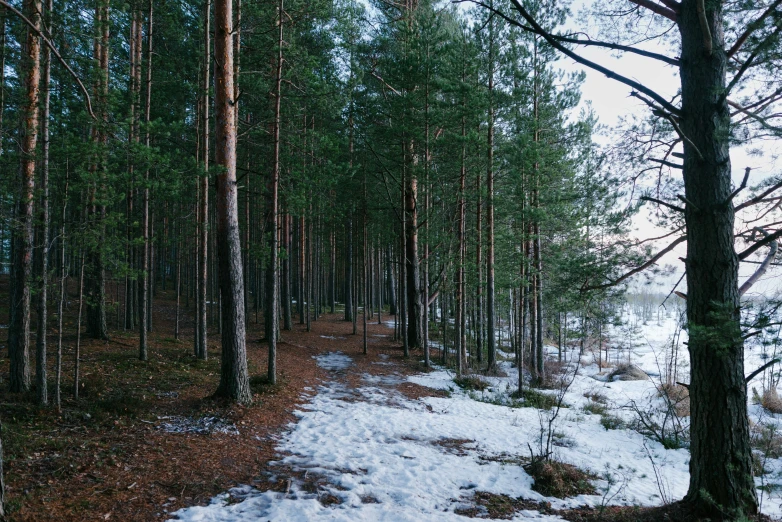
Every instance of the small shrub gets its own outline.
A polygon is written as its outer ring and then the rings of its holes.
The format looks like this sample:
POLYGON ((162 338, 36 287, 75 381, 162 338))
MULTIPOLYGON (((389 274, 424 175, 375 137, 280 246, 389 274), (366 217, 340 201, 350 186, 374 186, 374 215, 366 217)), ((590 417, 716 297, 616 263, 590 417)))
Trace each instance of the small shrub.
POLYGON ((102 373, 90 373, 88 374, 84 374, 80 380, 80 386, 79 393, 80 397, 91 398, 99 397, 106 392, 106 383, 102 373))
POLYGON ((626 422, 619 417, 608 414, 603 414, 600 421, 601 425, 607 430, 611 430, 624 429, 626 426, 626 422))
MULTIPOLYGON (((525 388, 520 396, 518 391, 513 393, 512 398, 523 400, 523 406, 546 410, 549 410, 557 406, 557 397, 552 395, 528 388, 525 388)), ((564 403, 562 407, 567 407, 564 403)))
POLYGON ((764 460, 761 455, 756 452, 752 452, 752 473, 754 477, 759 477, 767 474, 769 471, 765 469, 764 464, 764 460))
POLYGON ((583 407, 584 411, 592 414, 599 415, 603 415, 607 412, 607 408, 604 404, 596 402, 591 401, 583 407))
POLYGON ((594 402, 602 404, 607 404, 608 399, 602 392, 594 390, 584 392, 583 396, 589 399, 594 402))
POLYGON ((453 380, 456 385, 465 390, 482 391, 486 390, 489 386, 489 383, 478 376, 474 375, 464 375, 460 377, 455 377, 453 380))
POLYGON ((580 469, 572 465, 554 460, 537 458, 524 467, 525 471, 535 480, 532 489, 546 496, 561 498, 566 498, 584 494, 589 495, 596 494, 596 489, 590 481, 598 478, 593 474, 580 469))

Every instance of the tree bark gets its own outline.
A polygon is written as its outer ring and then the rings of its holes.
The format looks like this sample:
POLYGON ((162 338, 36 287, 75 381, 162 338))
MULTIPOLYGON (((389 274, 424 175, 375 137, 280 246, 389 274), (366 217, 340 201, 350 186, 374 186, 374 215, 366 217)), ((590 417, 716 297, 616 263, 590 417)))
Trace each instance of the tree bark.
MULTIPOLYGON (((51 72, 51 51, 47 45, 43 51, 43 76, 42 80, 43 96, 41 124, 42 149, 41 184, 40 232, 38 238, 40 253, 38 261, 39 286, 38 291, 37 314, 38 321, 36 339, 36 384, 37 400, 40 405, 48 405, 47 358, 47 304, 50 229, 49 198, 49 124, 51 92, 50 88, 51 72)), ((47 0, 46 9, 46 26, 50 37, 52 30, 53 0, 47 0)))
POLYGON ((93 139, 98 149, 91 170, 97 181, 91 193, 89 226, 93 229, 92 243, 89 247, 89 267, 86 279, 87 307, 86 313, 87 323, 87 335, 94 339, 108 339, 106 308, 104 255, 106 207, 105 203, 108 135, 107 129, 108 121, 109 63, 109 0, 97 0, 95 22, 97 31, 94 52, 99 71, 95 87, 95 94, 100 106, 98 120, 93 127, 93 139))
POLYGON ((279 0, 277 21, 278 31, 276 72, 275 83, 275 101, 273 131, 273 164, 268 186, 268 218, 269 248, 270 252, 267 270, 267 277, 266 336, 268 344, 268 383, 276 384, 276 360, 279 313, 278 258, 278 219, 280 163, 281 107, 281 96, 283 53, 284 7, 283 0, 279 0))
MULTIPOLYGON (((33 215, 36 160, 39 122, 39 104, 41 69, 40 65, 41 51, 38 33, 28 27, 23 59, 25 74, 25 92, 20 161, 20 192, 16 215, 18 226, 14 233, 16 237, 14 244, 14 278, 11 305, 11 321, 9 327, 9 355, 10 363, 9 386, 11 392, 27 392, 31 385, 29 355, 31 274, 33 251, 33 215)), ((24 0, 23 11, 36 29, 40 31, 41 21, 41 0, 24 0)))
POLYGON ((418 211, 417 207, 418 191, 418 180, 412 171, 415 163, 415 154, 412 141, 408 140, 406 147, 406 156, 407 176, 404 193, 405 199, 405 217, 406 221, 405 234, 405 245, 407 296, 407 317, 408 321, 407 332, 409 349, 415 349, 422 347, 423 340, 422 309, 422 295, 420 281, 420 266, 418 254, 418 211))
POLYGON ((282 233, 283 243, 282 247, 285 253, 284 259, 282 261, 282 289, 281 293, 283 317, 283 329, 287 331, 292 331, 291 283, 291 226, 292 218, 287 212, 283 218, 283 228, 282 233))
MULTIPOLYGON (((149 203, 150 198, 149 179, 149 169, 147 168, 144 175, 143 199, 142 204, 142 220, 141 224, 143 241, 141 275, 139 286, 139 302, 140 306, 139 315, 139 359, 143 361, 147 360, 147 335, 149 327, 151 297, 149 272, 151 267, 151 258, 149 203)), ((146 125, 145 136, 145 145, 148 150, 150 146, 150 136, 149 127, 151 111, 152 53, 153 3, 149 0, 149 5, 147 27, 147 67, 145 113, 144 120, 146 125)), ((139 12, 138 49, 138 60, 137 67, 140 77, 141 63, 141 17, 139 12)))
POLYGON ((713 53, 706 52, 696 2, 682 2, 678 19, 682 37, 681 74, 681 131, 688 139, 684 140, 685 221, 687 226, 686 274, 688 287, 687 310, 691 372, 690 394, 691 404, 690 486, 685 501, 691 503, 698 514, 735 517, 756 514, 758 507, 752 472, 743 350, 739 320, 738 259, 734 245, 734 210, 731 198, 731 166, 729 153, 730 115, 725 97, 727 59, 723 31, 722 2, 707 2, 706 16, 711 33, 713 53))
POLYGON ((202 118, 202 157, 204 172, 200 180, 200 207, 198 211, 199 227, 200 236, 198 241, 197 264, 197 284, 198 294, 195 299, 197 303, 195 351, 197 359, 206 360, 208 356, 207 331, 208 331, 207 316, 209 233, 209 184, 210 142, 210 110, 211 48, 210 40, 211 34, 211 0, 204 0, 204 48, 202 86, 203 93, 201 114, 202 118))
POLYGON ((236 146, 237 134, 234 99, 234 80, 232 30, 232 0, 216 0, 214 9, 215 25, 215 108, 216 162, 222 169, 217 175, 217 217, 216 224, 220 290, 222 309, 221 315, 222 333, 221 379, 216 395, 226 397, 239 403, 250 403, 251 397, 247 365, 241 246, 239 231, 236 168, 236 146))
POLYGON ((495 273, 494 269, 495 255, 494 220, 494 173, 493 169, 494 151, 494 108, 493 104, 494 86, 494 23, 493 18, 489 23, 489 57, 488 94, 489 100, 487 134, 487 167, 486 186, 487 192, 486 213, 487 243, 486 265, 487 283, 486 293, 487 345, 487 366, 489 372, 496 372, 495 291, 495 273))

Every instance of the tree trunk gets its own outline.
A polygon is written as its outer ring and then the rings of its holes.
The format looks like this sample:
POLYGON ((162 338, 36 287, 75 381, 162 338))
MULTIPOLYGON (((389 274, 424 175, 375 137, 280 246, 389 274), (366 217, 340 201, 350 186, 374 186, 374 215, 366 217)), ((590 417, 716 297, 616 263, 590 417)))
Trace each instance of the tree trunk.
POLYGON ((76 328, 77 334, 75 347, 74 350, 74 374, 73 391, 74 397, 77 401, 79 397, 80 365, 80 348, 81 334, 82 314, 84 306, 85 266, 85 253, 81 252, 79 283, 79 304, 76 328))
POLYGON ((353 274, 352 270, 353 266, 353 227, 352 216, 348 216, 346 220, 345 233, 346 248, 345 257, 345 304, 344 321, 353 321, 353 296, 352 294, 353 274))
POLYGON ((95 23, 97 30, 94 52, 99 71, 95 87, 95 93, 100 109, 98 119, 93 128, 93 138, 98 148, 91 170, 96 179, 96 185, 91 193, 89 226, 92 228, 93 242, 89 247, 89 267, 86 285, 87 301, 87 335, 94 339, 108 339, 106 312, 104 251, 106 206, 105 205, 108 133, 107 129, 108 123, 109 63, 109 0, 97 0, 95 23))
POLYGON ((5 98, 5 75, 6 53, 6 30, 7 21, 6 23, 7 12, 6 7, 2 6, 0 9, 0 155, 2 155, 4 151, 4 120, 5 98))
POLYGON ((59 413, 61 410, 61 385, 62 363, 62 346, 63 324, 63 311, 66 295, 67 270, 66 265, 65 231, 68 194, 68 171, 66 166, 66 174, 65 187, 63 197, 62 219, 60 233, 60 260, 61 264, 60 271, 60 292, 58 304, 58 338, 56 359, 55 366, 55 404, 59 413))
POLYGON ((487 362, 488 372, 496 372, 495 290, 494 272, 495 252, 494 223, 494 174, 493 169, 494 149, 494 109, 493 105, 494 75, 494 25, 493 17, 489 24, 489 62, 488 91, 489 101, 487 135, 487 174, 486 178, 487 200, 486 217, 487 239, 486 269, 487 279, 486 297, 487 341, 487 362))
POLYGON ((707 2, 707 17, 714 49, 711 55, 705 51, 696 2, 682 2, 678 19, 682 37, 681 78, 681 131, 688 139, 684 140, 685 221, 687 226, 687 310, 691 372, 691 450, 689 492, 685 498, 699 514, 735 517, 755 514, 758 508, 752 465, 744 374, 743 342, 741 338, 738 275, 739 260, 734 248, 734 210, 731 198, 731 166, 729 154, 730 114, 724 97, 727 61, 723 31, 722 2, 707 2))
POLYGON ((247 365, 241 244, 239 233, 236 169, 236 145, 237 135, 235 111, 233 100, 234 93, 232 27, 232 0, 216 0, 214 9, 215 25, 215 54, 216 162, 222 169, 217 175, 217 219, 216 224, 220 290, 222 306, 221 318, 222 334, 221 379, 216 395, 226 397, 240 403, 250 403, 251 397, 247 365))
MULTIPOLYGON (((25 93, 20 160, 20 192, 16 215, 18 225, 14 233, 16 240, 14 244, 14 276, 11 305, 11 321, 9 327, 9 352, 10 366, 9 383, 11 392, 26 392, 30 387, 29 341, 30 333, 30 285, 33 251, 33 221, 34 191, 39 118, 39 89, 41 73, 40 60, 40 40, 36 31, 30 28, 27 33, 23 59, 25 74, 25 93)), ((41 0, 25 0, 23 4, 24 13, 38 31, 41 26, 41 0)))
MULTIPOLYGON (((142 208, 142 220, 141 225, 143 242, 141 276, 139 286, 139 302, 140 306, 139 315, 139 359, 143 361, 147 360, 147 333, 150 326, 151 298, 149 273, 151 266, 149 203, 150 198, 149 179, 149 169, 145 169, 142 208)), ((152 55, 152 41, 153 13, 152 0, 149 3, 147 33, 147 67, 145 113, 144 120, 146 125, 145 136, 145 145, 148 150, 150 146, 150 134, 149 127, 151 111, 152 55)), ((139 63, 137 65, 140 77, 141 63, 141 45, 142 41, 140 13, 139 13, 138 50, 139 63)))
POLYGON ((388 294, 389 310, 389 314, 396 316, 397 314, 396 285, 394 277, 394 274, 392 258, 392 247, 390 243, 386 246, 386 276, 388 288, 387 290, 388 294))
POLYGON ((268 226, 270 255, 267 270, 267 303, 266 336, 268 343, 268 381, 271 385, 276 383, 276 359, 279 312, 278 259, 278 198, 280 167, 281 97, 283 53, 283 25, 284 9, 283 0, 279 0, 277 21, 278 27, 277 56, 276 70, 273 142, 274 147, 272 172, 268 186, 268 226))
MULTIPOLYGON (((39 285, 38 292, 37 313, 38 319, 36 341, 36 382, 37 400, 40 405, 48 405, 47 360, 47 304, 50 224, 49 205, 49 125, 50 107, 51 51, 47 45, 43 51, 43 76, 42 80, 43 96, 41 127, 42 144, 41 185, 40 233, 38 235, 38 241, 40 252, 38 263, 39 285)), ((53 7, 53 0, 47 0, 46 8, 47 26, 50 37, 53 7)))
POLYGON ((200 180, 200 207, 198 211, 199 228, 200 236, 198 240, 197 269, 196 324, 195 354, 198 359, 206 360, 208 356, 207 334, 208 330, 207 316, 209 233, 209 174, 210 152, 210 111, 211 49, 210 39, 211 35, 210 20, 211 0, 204 0, 204 48, 202 86, 203 93, 201 114, 202 118, 202 156, 204 172, 200 180))
POLYGON ((4 480, 3 459, 2 432, 2 422, 0 419, 0 520, 4 520, 6 515, 5 510, 5 484, 4 480))
POLYGON ((292 330, 291 284, 291 227, 291 215, 286 213, 283 219, 283 229, 282 233, 283 243, 282 247, 285 253, 285 257, 282 261, 282 290, 281 294, 282 304, 284 330, 288 331, 292 330))
POLYGON ((412 142, 408 141, 406 148, 406 158, 407 174, 404 193, 405 199, 405 246, 407 294, 407 311, 408 321, 407 332, 409 349, 415 349, 422 347, 423 338, 422 311, 422 297, 420 281, 418 250, 418 221, 417 217, 418 181, 413 172, 415 155, 412 142))

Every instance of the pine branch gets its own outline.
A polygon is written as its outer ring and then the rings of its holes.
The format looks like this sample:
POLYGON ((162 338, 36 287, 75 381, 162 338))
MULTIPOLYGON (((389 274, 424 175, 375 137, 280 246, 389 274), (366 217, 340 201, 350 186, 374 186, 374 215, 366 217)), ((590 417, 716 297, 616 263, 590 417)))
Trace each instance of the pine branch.
POLYGON ((782 4, 782 0, 776 0, 759 18, 749 24, 746 30, 742 33, 734 44, 727 53, 728 58, 731 58, 742 46, 753 32, 758 29, 766 18, 774 12, 776 8, 782 4))

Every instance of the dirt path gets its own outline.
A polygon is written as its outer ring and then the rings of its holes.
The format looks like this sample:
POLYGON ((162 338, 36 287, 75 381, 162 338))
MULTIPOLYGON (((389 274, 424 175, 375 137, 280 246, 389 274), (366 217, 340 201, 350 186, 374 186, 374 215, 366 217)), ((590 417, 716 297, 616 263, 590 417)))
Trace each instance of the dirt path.
MULTIPOLYGON (((3 412, 8 498, 12 521, 156 520, 182 507, 207 503, 213 496, 241 483, 283 488, 284 484, 268 484, 267 463, 280 457, 275 451, 275 442, 297 419, 292 413, 307 397, 307 390, 334 377, 315 363, 314 355, 341 350, 352 358, 356 366, 342 377, 350 389, 362 373, 380 376, 419 371, 418 363, 403 360, 401 347, 392 341, 393 329, 375 322, 368 324, 369 355, 362 355, 362 335, 351 335, 352 326, 337 315, 325 315, 313 322, 311 333, 296 322, 293 331, 283 333, 278 349, 279 384, 271 388, 263 382, 268 357, 261 326, 251 322, 248 329, 248 357, 256 402, 251 407, 239 407, 210 399, 219 379, 218 332, 210 332, 210 361, 201 364, 190 356, 192 333, 185 329, 179 342, 173 340, 173 304, 161 294, 156 303, 154 329, 150 342, 150 361, 143 363, 135 359, 136 334, 114 330, 111 343, 91 341, 82 346, 82 400, 70 399, 71 339, 65 338, 64 399, 62 415, 33 406, 31 397, 22 398, 0 391, 3 412)), ((402 390, 411 396, 432 394, 430 390, 410 384, 402 390)), ((9 369, 6 357, 0 360, 0 377, 5 378, 9 369)))

